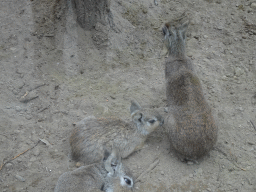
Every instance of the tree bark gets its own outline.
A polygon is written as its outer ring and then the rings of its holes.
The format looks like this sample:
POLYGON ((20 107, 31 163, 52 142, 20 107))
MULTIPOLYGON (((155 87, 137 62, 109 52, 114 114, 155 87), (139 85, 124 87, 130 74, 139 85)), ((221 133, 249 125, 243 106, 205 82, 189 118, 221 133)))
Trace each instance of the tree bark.
POLYGON ((110 0, 73 0, 74 6, 75 11, 77 16, 77 20, 81 27, 82 27, 86 30, 90 30, 95 27, 96 23, 99 22, 104 25, 106 24, 110 15, 110 0))

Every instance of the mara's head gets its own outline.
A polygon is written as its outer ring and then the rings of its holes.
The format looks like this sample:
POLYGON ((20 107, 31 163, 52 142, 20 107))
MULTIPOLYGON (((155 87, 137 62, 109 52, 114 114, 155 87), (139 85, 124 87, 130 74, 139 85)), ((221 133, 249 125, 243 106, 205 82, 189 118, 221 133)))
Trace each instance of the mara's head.
POLYGON ((107 172, 108 172, 106 180, 106 182, 103 187, 103 191, 110 192, 123 192, 130 191, 133 189, 134 183, 133 177, 129 169, 129 168, 122 164, 120 153, 117 147, 112 147, 112 149, 111 153, 105 149, 104 154, 103 163, 104 161, 104 166, 107 172))
POLYGON ((131 101, 130 111, 132 118, 133 122, 137 125, 138 130, 144 135, 146 135, 152 132, 158 127, 163 125, 164 121, 164 119, 156 110, 152 109, 145 109, 141 108, 139 104, 135 101, 131 101))
POLYGON ((182 56, 185 54, 186 36, 186 31, 189 24, 189 21, 187 21, 183 23, 171 22, 166 23, 162 29, 162 30, 164 37, 164 42, 168 50, 169 55, 178 56, 182 56))

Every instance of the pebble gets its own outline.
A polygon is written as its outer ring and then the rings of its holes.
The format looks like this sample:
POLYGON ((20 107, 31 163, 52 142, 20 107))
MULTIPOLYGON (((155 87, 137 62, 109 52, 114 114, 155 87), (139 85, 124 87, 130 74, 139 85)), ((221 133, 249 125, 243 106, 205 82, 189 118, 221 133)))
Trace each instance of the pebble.
POLYGON ((15 109, 18 113, 19 112, 23 110, 22 109, 20 106, 16 106, 15 109))
POLYGON ((45 139, 38 139, 46 145, 52 145, 45 139))
POLYGON ((192 178, 193 176, 193 174, 189 174, 189 177, 192 178))
POLYGON ((17 179, 22 182, 25 182, 25 180, 22 176, 16 175, 15 174, 16 179, 17 179))
POLYGON ((81 167, 81 163, 79 162, 77 162, 75 166, 78 168, 79 167, 81 167))
POLYGON ((193 165, 194 163, 191 161, 187 161, 188 166, 189 165, 193 165))
POLYGON ((253 60, 250 60, 249 63, 249 65, 253 65, 253 60))
POLYGON ((256 9, 256 3, 252 3, 251 6, 251 8, 256 9))
POLYGON ((36 157, 31 157, 30 160, 30 162, 33 162, 37 160, 36 157))
POLYGON ((192 57, 193 55, 193 53, 192 52, 188 52, 187 55, 188 57, 192 57))
POLYGON ((28 120, 32 119, 32 116, 31 115, 27 115, 24 117, 28 120))
POLYGON ((237 67, 236 69, 235 67, 235 73, 237 77, 241 76, 243 74, 243 70, 241 68, 237 67))
POLYGON ((12 168, 13 164, 9 163, 8 163, 4 166, 8 169, 12 168))
POLYGON ((164 172, 162 171, 161 170, 161 174, 164 175, 164 172))

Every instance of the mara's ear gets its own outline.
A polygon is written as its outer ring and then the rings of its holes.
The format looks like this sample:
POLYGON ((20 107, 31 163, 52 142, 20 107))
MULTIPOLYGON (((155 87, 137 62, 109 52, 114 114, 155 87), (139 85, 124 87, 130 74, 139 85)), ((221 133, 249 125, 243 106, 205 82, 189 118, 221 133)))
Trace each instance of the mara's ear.
POLYGON ((186 33, 188 26, 190 22, 189 20, 185 22, 179 27, 179 30, 181 34, 181 35, 183 38, 184 40, 186 37, 186 33))
POLYGON ((166 25, 162 28, 163 35, 166 36, 164 37, 169 36, 169 31, 166 25))
POLYGON ((107 147, 103 147, 104 152, 103 157, 103 161, 105 162, 108 158, 110 156, 110 152, 105 148, 107 147))
POLYGON ((113 176, 114 176, 116 171, 121 163, 121 157, 119 151, 115 146, 112 150, 111 154, 107 157, 106 161, 104 162, 105 168, 110 175, 113 176))
POLYGON ((134 113, 132 116, 132 121, 137 124, 138 123, 142 123, 143 118, 143 114, 139 112, 138 113, 134 113))
POLYGON ((180 30, 185 30, 186 31, 188 26, 190 22, 189 20, 185 22, 180 26, 180 30))
POLYGON ((133 100, 131 101, 130 112, 131 114, 135 112, 136 111, 141 109, 140 105, 138 104, 139 103, 133 100))

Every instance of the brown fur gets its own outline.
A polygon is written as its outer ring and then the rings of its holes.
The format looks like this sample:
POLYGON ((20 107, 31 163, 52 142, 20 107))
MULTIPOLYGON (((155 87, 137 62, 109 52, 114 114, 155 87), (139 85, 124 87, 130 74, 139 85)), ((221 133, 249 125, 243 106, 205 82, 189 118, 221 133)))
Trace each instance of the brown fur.
POLYGON ((157 127, 163 123, 163 119, 156 111, 148 109, 147 110, 141 109, 137 102, 132 102, 131 109, 131 113, 133 122, 126 122, 120 119, 114 118, 102 118, 98 119, 91 117, 85 119, 78 123, 72 132, 70 139, 71 150, 72 152, 72 157, 76 160, 82 161, 86 164, 94 163, 99 161, 102 157, 103 151, 103 147, 111 148, 114 144, 120 151, 122 159, 128 156, 133 152, 138 150, 142 148, 147 137, 150 133, 154 131, 157 127), (149 123, 154 119, 155 123, 149 123))
POLYGON ((111 154, 106 150, 102 156, 105 156, 100 163, 97 163, 86 166, 83 166, 75 170, 64 173, 60 176, 56 185, 54 192, 93 192, 108 191, 119 192, 132 191, 134 183, 132 174, 131 174, 129 169, 121 163, 121 158, 117 150, 112 150, 111 154))
POLYGON ((165 66, 166 89, 167 101, 169 109, 169 115, 165 126, 169 136, 170 141, 177 152, 187 159, 196 159, 202 156, 211 150, 217 139, 217 132, 218 130, 211 112, 211 110, 204 97, 202 87, 199 79, 194 71, 192 61, 185 55, 185 42, 186 38, 185 33, 189 22, 182 24, 173 24, 170 22, 164 25, 163 31, 165 36, 165 43, 169 52, 169 56, 166 61, 165 66))

